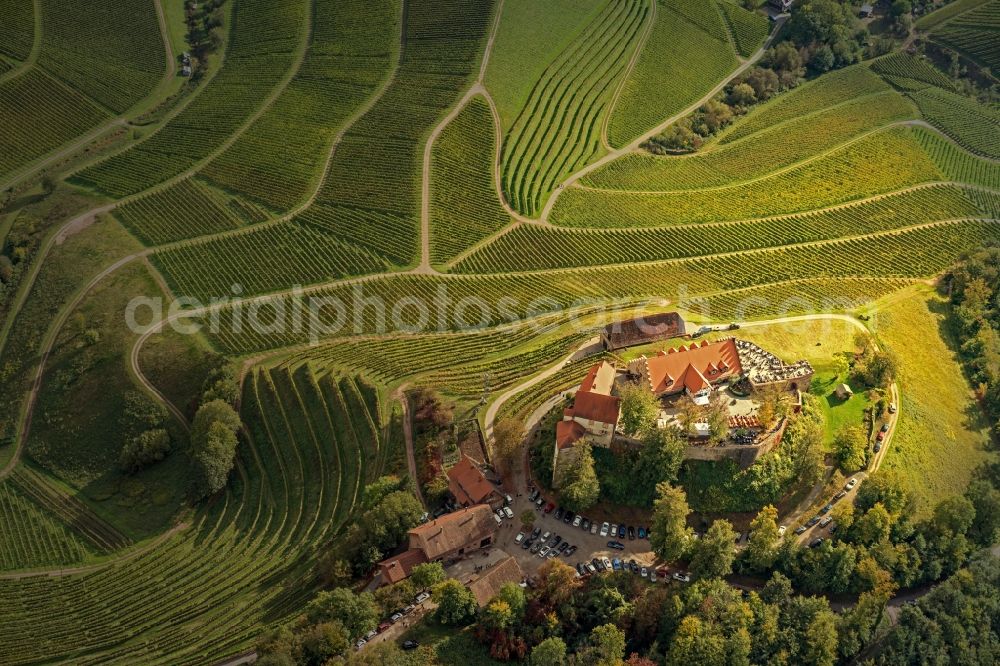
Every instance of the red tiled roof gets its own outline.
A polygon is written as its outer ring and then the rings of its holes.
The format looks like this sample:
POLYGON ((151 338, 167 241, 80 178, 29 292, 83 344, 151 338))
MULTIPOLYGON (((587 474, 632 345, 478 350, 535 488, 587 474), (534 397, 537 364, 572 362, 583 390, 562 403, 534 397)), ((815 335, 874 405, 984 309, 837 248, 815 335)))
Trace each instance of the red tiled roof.
POLYGON ((688 388, 694 392, 726 377, 743 374, 738 353, 733 337, 711 343, 704 341, 700 344, 694 343, 647 359, 646 363, 653 392, 657 394, 672 394, 688 388))
POLYGON ((483 607, 496 596, 504 585, 510 583, 520 583, 523 578, 523 573, 515 557, 509 556, 480 575, 476 576, 467 582, 467 586, 474 595, 479 606, 483 607))
POLYGON ((448 514, 412 529, 408 532, 410 549, 420 549, 428 560, 432 560, 470 545, 477 546, 480 541, 495 532, 497 528, 491 507, 483 504, 477 505, 448 514))
POLYGON ((582 425, 574 421, 561 421, 556 424, 556 442, 557 448, 561 450, 572 446, 584 436, 586 432, 582 425))
POLYGON ((414 567, 421 564, 429 562, 423 551, 418 549, 411 549, 378 563, 384 583, 392 584, 409 577, 414 567))
POLYGON ((485 477, 468 456, 463 456, 459 462, 447 471, 449 482, 449 489, 461 505, 472 505, 482 503, 494 493, 498 492, 494 486, 485 477))
POLYGON ((581 390, 576 393, 573 407, 564 410, 564 415, 573 418, 577 418, 615 425, 619 417, 620 398, 612 396, 589 392, 585 392, 581 390))

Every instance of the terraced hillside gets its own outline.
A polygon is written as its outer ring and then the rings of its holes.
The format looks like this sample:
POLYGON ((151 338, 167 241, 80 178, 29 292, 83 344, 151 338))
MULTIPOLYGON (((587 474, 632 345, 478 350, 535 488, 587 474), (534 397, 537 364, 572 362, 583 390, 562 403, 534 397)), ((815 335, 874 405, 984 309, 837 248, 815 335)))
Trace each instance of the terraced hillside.
MULTIPOLYGON (((619 309, 667 304, 710 320, 738 321, 791 313, 850 312, 944 271, 963 253, 1000 240, 1000 117, 927 59, 897 51, 774 90, 689 155, 652 155, 638 141, 691 114, 732 78, 768 62, 761 49, 784 30, 732 0, 229 0, 223 7, 226 40, 198 86, 149 126, 124 127, 134 109, 162 100, 168 43, 182 41, 183 19, 152 0, 0 2, 0 174, 21 186, 0 211, 0 387, 6 400, 0 477, 0 663, 214 664, 250 648, 260 632, 294 618, 320 587, 316 559, 343 551, 345 527, 357 518, 362 486, 387 472, 405 472, 400 404, 387 398, 402 385, 432 387, 461 402, 478 403, 486 376, 493 395, 562 360, 619 309), (225 361, 244 374, 237 400, 243 422, 236 465, 225 490, 198 504, 183 500, 190 424, 210 371, 225 361), (174 450, 138 475, 122 474, 110 416, 133 390, 161 404, 174 450), (136 299, 153 287, 171 321, 205 325, 196 335, 122 328, 136 299), (66 148, 112 125, 121 128, 121 139, 105 152, 66 148), (45 175, 17 176, 30 164, 61 151, 45 175), (137 532, 147 509, 164 529, 137 532), (101 442, 98 457, 80 442, 101 442)), ((984 64, 993 52, 972 37, 992 28, 998 0, 957 0, 923 30, 984 64)), ((556 391, 573 385, 590 358, 570 363, 503 405, 502 414, 525 415, 556 391)))
POLYGON ((241 448, 238 476, 225 494, 198 512, 183 528, 143 554, 122 559, 73 576, 0 579, 0 596, 3 600, 2 621, 7 629, 0 638, 0 659, 9 664, 25 664, 43 660, 68 659, 76 663, 135 663, 138 654, 144 663, 190 664, 212 662, 246 647, 263 625, 297 613, 313 588, 311 563, 336 539, 358 499, 360 485, 380 474, 392 443, 383 439, 381 415, 368 387, 353 376, 313 373, 307 366, 279 367, 256 371, 245 384, 243 414, 248 431, 241 448), (288 580, 289 587, 265 584, 269 580, 288 580))
POLYGON ((1000 3, 996 0, 972 2, 956 2, 954 7, 950 12, 948 7, 927 17, 928 21, 917 23, 917 27, 929 28, 932 39, 967 56, 981 65, 996 71, 1000 68, 1000 47, 997 43, 997 32, 1000 28, 1000 3))
POLYGON ((0 179, 27 165, 66 143, 107 123, 146 97, 167 71, 165 48, 155 6, 151 0, 125 0, 121 2, 66 3, 59 0, 40 0, 36 3, 14 1, 0 6, 4 18, 0 33, 0 54, 9 58, 10 71, 0 74, 0 179))

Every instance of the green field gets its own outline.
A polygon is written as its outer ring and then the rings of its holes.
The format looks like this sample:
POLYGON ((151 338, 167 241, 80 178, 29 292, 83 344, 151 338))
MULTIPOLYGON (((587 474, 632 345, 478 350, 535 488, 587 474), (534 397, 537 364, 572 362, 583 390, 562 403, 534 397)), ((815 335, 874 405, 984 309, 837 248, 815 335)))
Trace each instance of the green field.
POLYGON ((883 467, 897 472, 918 499, 920 512, 926 512, 940 499, 963 491, 977 466, 996 457, 989 452, 987 425, 981 416, 954 352, 954 343, 944 325, 944 300, 926 288, 910 290, 903 298, 892 298, 883 306, 878 306, 878 338, 897 354, 901 363, 900 382, 902 387, 901 416, 883 467), (920 344, 913 344, 914 336, 919 336, 920 344))

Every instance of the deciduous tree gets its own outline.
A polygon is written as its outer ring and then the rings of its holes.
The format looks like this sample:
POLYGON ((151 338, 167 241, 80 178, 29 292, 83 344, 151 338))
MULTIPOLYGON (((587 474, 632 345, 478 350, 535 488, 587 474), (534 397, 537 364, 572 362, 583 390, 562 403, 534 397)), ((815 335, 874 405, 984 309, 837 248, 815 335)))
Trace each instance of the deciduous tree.
POLYGON ((685 492, 681 489, 664 482, 657 486, 657 499, 653 506, 652 531, 650 538, 650 546, 658 556, 667 561, 676 561, 682 557, 690 542, 692 531, 686 524, 687 517, 690 512, 685 492))

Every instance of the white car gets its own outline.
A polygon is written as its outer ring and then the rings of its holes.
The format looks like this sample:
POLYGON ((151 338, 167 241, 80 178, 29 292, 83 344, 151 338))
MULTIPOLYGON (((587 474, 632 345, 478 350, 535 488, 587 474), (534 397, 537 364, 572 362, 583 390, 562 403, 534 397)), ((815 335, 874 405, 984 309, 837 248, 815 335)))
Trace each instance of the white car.
POLYGON ((857 482, 857 478, 851 478, 847 483, 845 487, 846 490, 850 490, 854 488, 857 482))
POLYGON ((494 514, 493 513, 493 517, 497 524, 500 525, 502 524, 502 519, 500 515, 494 514))
POLYGON ((426 592, 422 592, 416 596, 415 601, 419 604, 426 600, 430 597, 430 594, 426 592))
POLYGON ((522 532, 518 532, 514 539, 516 544, 521 544, 525 538, 525 534, 522 532))
POLYGON ((889 404, 888 409, 889 413, 892 414, 896 413, 898 408, 895 402, 893 402, 889 404))
POLYGON ((578 514, 574 519, 572 523, 573 528, 574 527, 580 527, 582 521, 582 517, 578 514))
POLYGON ((690 582, 690 577, 687 573, 683 572, 675 572, 672 576, 673 579, 682 582, 686 583, 690 582))
POLYGON ((367 643, 368 642, 364 639, 360 639, 356 642, 355 647, 356 650, 361 650, 367 643))
POLYGON ((646 578, 648 577, 648 570, 646 567, 642 567, 640 571, 640 573, 641 577, 646 578))
POLYGON ((595 522, 593 522, 590 527, 590 534, 594 535, 598 535, 599 528, 598 524, 595 522))
POLYGON ((551 532, 547 531, 545 531, 541 536, 540 540, 544 543, 544 542, 548 542, 551 537, 551 532))
POLYGON ((606 557, 602 558, 601 558, 603 563, 605 566, 607 571, 613 571, 613 566, 611 560, 606 557))
POLYGON ((395 623, 399 621, 403 616, 401 613, 397 612, 390 617, 390 622, 394 624, 395 623))
POLYGON ((366 641, 370 640, 375 637, 378 633, 377 629, 372 629, 365 637, 366 641))
POLYGON ((544 559, 548 554, 551 549, 547 546, 543 546, 538 552, 538 557, 544 559))
POLYGON ((503 519, 505 515, 505 513, 502 508, 498 508, 495 512, 496 514, 499 518, 503 519))
POLYGON ((608 522, 604 522, 600 529, 600 537, 608 537, 610 527, 608 522))
POLYGON ((782 525, 778 527, 779 536, 783 536, 787 530, 787 526, 786 525, 782 525))
POLYGON ((514 518, 514 514, 510 507, 506 505, 503 509, 504 514, 508 519, 512 519, 514 518))
POLYGON ((618 530, 618 525, 616 524, 612 524, 610 528, 610 534, 616 538, 617 538, 618 530))

